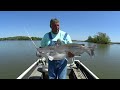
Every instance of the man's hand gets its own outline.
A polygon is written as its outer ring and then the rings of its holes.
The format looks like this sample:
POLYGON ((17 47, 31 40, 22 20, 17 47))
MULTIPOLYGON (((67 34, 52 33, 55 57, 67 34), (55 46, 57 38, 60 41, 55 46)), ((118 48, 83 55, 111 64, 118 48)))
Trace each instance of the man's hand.
POLYGON ((70 58, 74 57, 74 54, 70 52, 68 52, 68 57, 70 58))

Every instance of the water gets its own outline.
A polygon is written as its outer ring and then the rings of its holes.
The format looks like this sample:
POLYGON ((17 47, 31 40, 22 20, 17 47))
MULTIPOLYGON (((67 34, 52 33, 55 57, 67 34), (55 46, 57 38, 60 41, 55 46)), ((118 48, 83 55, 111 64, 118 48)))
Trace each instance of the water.
MULTIPOLYGON (((37 57, 36 56, 36 50, 34 46, 31 41, 0 41, 0 79, 15 79, 25 70, 39 58, 37 57)), ((119 44, 105 45, 96 44, 97 46, 95 50, 95 54, 94 58, 90 58, 88 54, 84 53, 81 58, 81 62, 86 65, 89 69, 101 79, 120 79, 120 56, 119 52, 120 50, 120 46, 119 44)), ((85 44, 87 46, 92 46, 93 44, 94 43, 78 42, 76 43, 85 44)), ((38 45, 36 46, 40 46, 40 41, 33 41, 38 45)))
POLYGON ((35 56, 36 52, 36 50, 32 43, 30 42, 32 41, 0 41, 0 78, 7 79, 16 78, 25 70, 33 63, 37 60, 37 57, 35 56))

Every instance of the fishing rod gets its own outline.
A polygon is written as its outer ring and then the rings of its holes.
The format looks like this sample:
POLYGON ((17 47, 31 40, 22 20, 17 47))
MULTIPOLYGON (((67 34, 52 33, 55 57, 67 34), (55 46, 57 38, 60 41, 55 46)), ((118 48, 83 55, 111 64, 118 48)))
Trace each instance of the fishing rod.
POLYGON ((41 58, 42 58, 39 62, 41 61, 45 66, 46 64, 46 59, 41 56, 43 55, 40 55, 39 51, 37 46, 32 39, 27 31, 26 31, 28 35, 28 36, 34 45, 38 52, 36 52, 36 56, 40 57, 41 58))
POLYGON ((38 52, 36 52, 36 56, 41 57, 40 53, 38 49, 40 47, 37 47, 37 46, 32 39, 28 32, 26 31, 28 35, 28 36, 32 42, 38 52))
POLYGON ((32 39, 27 31, 26 31, 28 35, 28 36, 37 50, 39 49, 37 49, 38 47, 37 46, 32 39))

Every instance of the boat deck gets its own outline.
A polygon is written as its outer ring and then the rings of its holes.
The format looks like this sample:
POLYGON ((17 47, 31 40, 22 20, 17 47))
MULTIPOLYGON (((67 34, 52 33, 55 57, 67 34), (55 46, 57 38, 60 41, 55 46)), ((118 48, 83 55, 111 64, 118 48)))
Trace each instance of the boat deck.
MULTIPOLYGON (((39 66, 38 64, 38 66, 31 74, 28 78, 29 79, 48 79, 48 64, 45 66, 40 64, 39 66)), ((77 67, 74 63, 74 65, 67 64, 67 74, 66 79, 76 79, 74 78, 79 79, 86 79, 86 78, 83 74, 81 70, 77 68, 77 67)))

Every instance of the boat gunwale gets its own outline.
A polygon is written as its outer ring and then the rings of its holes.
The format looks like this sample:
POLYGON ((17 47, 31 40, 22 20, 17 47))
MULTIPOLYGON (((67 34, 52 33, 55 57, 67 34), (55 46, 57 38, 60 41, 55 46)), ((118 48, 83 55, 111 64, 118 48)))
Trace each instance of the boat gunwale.
MULTIPOLYGON (((17 79, 23 79, 23 77, 25 77, 35 67, 36 68, 38 63, 42 60, 41 58, 36 61, 36 62, 33 63, 29 68, 26 69, 21 75, 19 75, 19 77, 17 79), (36 67, 35 66, 36 66, 36 67)), ((74 62, 78 62, 94 79, 100 79, 89 69, 82 62, 80 62, 80 60, 77 60, 74 58, 74 62)), ((68 67, 70 64, 67 64, 68 67)), ((79 57, 79 56, 75 56, 75 57, 79 57)))

